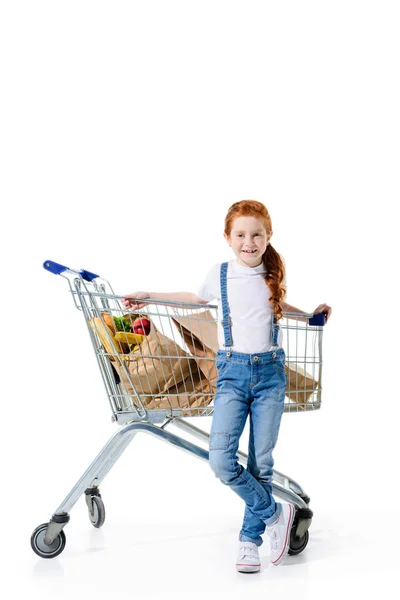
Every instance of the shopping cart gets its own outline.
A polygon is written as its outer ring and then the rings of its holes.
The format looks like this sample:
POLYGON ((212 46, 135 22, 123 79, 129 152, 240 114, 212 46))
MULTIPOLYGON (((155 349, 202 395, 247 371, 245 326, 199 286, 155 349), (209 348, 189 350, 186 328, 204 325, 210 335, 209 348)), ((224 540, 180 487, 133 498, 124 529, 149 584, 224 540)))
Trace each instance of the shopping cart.
MULTIPOLYGON (((76 307, 84 316, 104 383, 112 413, 112 418, 120 427, 111 437, 55 512, 49 522, 36 527, 31 537, 31 546, 35 553, 44 558, 53 558, 63 551, 66 541, 64 529, 70 518, 69 513, 81 495, 85 494, 90 521, 97 529, 104 524, 106 510, 98 487, 137 433, 142 432, 152 434, 201 459, 208 460, 209 434, 188 422, 186 417, 212 416, 217 372, 215 367, 217 315, 217 306, 149 300, 149 304, 140 313, 128 312, 122 307, 122 297, 115 294, 109 282, 88 271, 71 269, 48 260, 43 265, 45 269, 66 279, 76 307), (171 424, 205 444, 206 449, 165 429, 171 424)), ((286 361, 287 384, 284 412, 305 412, 319 409, 321 405, 322 338, 325 315, 286 313, 279 323, 282 329, 286 361)), ((296 515, 291 533, 289 554, 299 554, 306 547, 309 537, 308 531, 313 514, 309 507, 310 499, 298 483, 283 473, 273 470, 273 495, 296 506, 296 515)), ((247 466, 247 455, 238 450, 238 460, 243 466, 247 466)))

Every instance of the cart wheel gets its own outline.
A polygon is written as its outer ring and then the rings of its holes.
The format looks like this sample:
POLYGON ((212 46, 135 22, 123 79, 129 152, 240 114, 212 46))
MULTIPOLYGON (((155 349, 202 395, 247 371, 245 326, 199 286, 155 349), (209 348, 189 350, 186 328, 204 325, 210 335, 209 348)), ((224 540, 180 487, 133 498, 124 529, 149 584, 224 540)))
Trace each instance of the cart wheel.
POLYGON ((295 555, 299 554, 304 550, 308 543, 309 539, 309 533, 307 529, 303 536, 299 538, 295 535, 295 529, 297 528, 292 528, 290 536, 290 547, 288 553, 290 555, 295 555))
POLYGON ((34 552, 38 555, 43 558, 53 558, 57 556, 64 550, 66 543, 66 539, 64 531, 62 530, 51 544, 47 545, 44 540, 48 523, 46 523, 37 527, 34 531, 31 537, 31 546, 34 552))
POLYGON ((91 522, 94 527, 99 528, 104 524, 105 518, 105 507, 100 495, 91 496, 91 510, 89 507, 89 518, 91 522))

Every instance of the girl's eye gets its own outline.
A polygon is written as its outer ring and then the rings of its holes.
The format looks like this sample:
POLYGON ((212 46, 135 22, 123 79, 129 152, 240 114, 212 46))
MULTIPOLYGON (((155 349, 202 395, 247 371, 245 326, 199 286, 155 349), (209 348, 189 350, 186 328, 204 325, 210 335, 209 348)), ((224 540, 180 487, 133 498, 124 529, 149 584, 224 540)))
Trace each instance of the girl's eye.
MULTIPOLYGON (((255 233, 254 236, 262 236, 262 234, 260 233, 255 233)), ((237 238, 238 236, 239 238, 244 236, 244 234, 237 234, 237 238)))

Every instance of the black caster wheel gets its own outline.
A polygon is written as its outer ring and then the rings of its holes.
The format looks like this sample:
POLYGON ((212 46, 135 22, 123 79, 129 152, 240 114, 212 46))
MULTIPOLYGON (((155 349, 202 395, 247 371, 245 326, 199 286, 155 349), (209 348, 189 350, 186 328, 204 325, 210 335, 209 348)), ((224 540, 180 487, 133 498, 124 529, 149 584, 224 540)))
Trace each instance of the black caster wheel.
POLYGON ((96 495, 90 497, 88 504, 89 519, 94 527, 99 528, 104 524, 105 518, 105 507, 100 495, 96 495))
POLYGON ((37 527, 34 531, 31 537, 31 546, 34 552, 38 555, 43 558, 53 558, 57 556, 64 550, 66 543, 66 539, 64 531, 62 529, 61 531, 52 543, 51 545, 47 545, 44 540, 48 523, 46 523, 37 527))
POLYGON ((288 553, 290 555, 295 555, 299 554, 304 550, 308 543, 309 539, 309 533, 307 529, 303 536, 299 538, 299 537, 295 535, 295 528, 292 528, 290 536, 290 547, 288 553))

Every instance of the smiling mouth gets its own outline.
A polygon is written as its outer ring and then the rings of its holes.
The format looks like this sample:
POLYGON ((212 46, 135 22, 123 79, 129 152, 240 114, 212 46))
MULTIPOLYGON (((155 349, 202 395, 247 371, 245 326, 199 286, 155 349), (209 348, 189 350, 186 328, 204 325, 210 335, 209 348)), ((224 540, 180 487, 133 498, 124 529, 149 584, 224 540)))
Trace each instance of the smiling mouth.
POLYGON ((254 251, 241 251, 248 254, 252 254, 256 252, 256 250, 252 250, 254 251))

